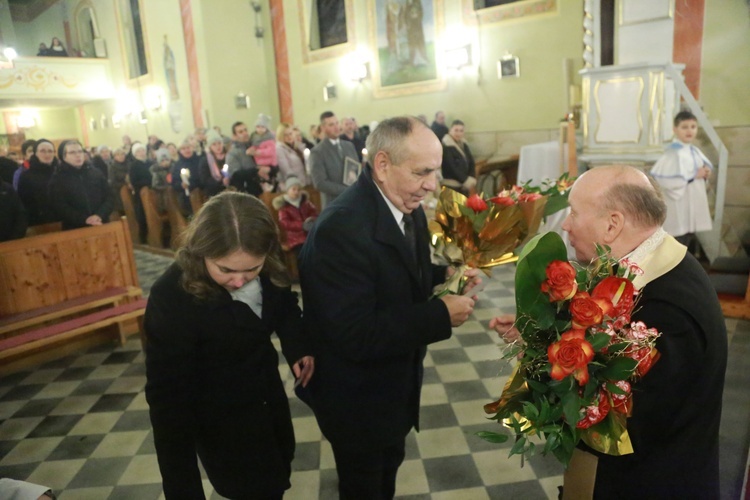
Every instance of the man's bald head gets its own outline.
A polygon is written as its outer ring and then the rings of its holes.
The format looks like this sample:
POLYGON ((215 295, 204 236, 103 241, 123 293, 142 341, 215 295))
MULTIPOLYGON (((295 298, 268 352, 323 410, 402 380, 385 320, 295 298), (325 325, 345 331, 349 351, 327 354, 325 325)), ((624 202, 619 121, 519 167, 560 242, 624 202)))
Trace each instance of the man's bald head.
POLYGON ((598 166, 583 174, 574 185, 574 189, 596 193, 595 199, 599 209, 605 211, 617 210, 623 212, 634 225, 642 229, 660 227, 666 218, 666 205, 663 200, 659 187, 650 177, 640 170, 630 166, 623 165, 598 166))

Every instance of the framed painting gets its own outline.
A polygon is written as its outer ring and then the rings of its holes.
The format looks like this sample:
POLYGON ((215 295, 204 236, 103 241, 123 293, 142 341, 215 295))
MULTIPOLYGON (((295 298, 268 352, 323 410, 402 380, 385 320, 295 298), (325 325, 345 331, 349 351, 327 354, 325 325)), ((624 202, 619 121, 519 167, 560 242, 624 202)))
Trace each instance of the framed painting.
POLYGON ((557 12, 558 0, 463 0, 463 13, 464 23, 468 25, 474 25, 479 24, 484 25, 497 23, 505 21, 543 14, 552 14, 557 12))
POLYGON ((297 0, 299 15, 303 62, 311 63, 342 56, 355 49, 354 10, 352 0, 297 0))
POLYGON ((443 28, 443 0, 368 0, 370 36, 370 45, 373 51, 372 72, 373 93, 376 98, 397 96, 442 90, 447 86, 441 62, 440 34, 443 28))

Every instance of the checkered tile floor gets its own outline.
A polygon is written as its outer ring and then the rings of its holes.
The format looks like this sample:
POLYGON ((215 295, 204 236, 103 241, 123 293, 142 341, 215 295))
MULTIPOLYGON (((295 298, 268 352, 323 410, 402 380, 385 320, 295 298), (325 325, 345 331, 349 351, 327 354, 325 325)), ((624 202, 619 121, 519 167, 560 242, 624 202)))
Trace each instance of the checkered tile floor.
MULTIPOLYGON (((50 486, 61 499, 163 499, 144 391, 145 379, 144 357, 136 336, 123 347, 108 345, 0 379, 0 475, 50 486)), ((473 318, 457 330, 451 339, 431 346, 426 357, 420 432, 408 435, 406 459, 398 474, 397 497, 435 499, 556 498, 563 471, 553 458, 536 457, 520 467, 519 457, 507 458, 508 446, 488 444, 473 435, 479 430, 498 429, 484 417, 482 406, 498 394, 510 369, 501 359, 495 333, 487 333, 487 321, 497 313, 513 311, 513 265, 497 269, 476 306, 473 318)), ((727 320, 733 335, 722 431, 722 476, 726 498, 738 498, 747 454, 750 374, 746 364, 750 356, 750 321, 727 320)), ((337 498, 337 480, 331 447, 322 437, 311 411, 292 395, 290 399, 297 441, 291 488, 286 495, 287 499, 315 499, 337 498)), ((140 280, 145 290, 172 260, 167 258, 136 251, 140 280)), ((283 360, 279 367, 291 396, 293 381, 283 360)), ((207 498, 219 498, 208 482, 204 481, 207 498)))

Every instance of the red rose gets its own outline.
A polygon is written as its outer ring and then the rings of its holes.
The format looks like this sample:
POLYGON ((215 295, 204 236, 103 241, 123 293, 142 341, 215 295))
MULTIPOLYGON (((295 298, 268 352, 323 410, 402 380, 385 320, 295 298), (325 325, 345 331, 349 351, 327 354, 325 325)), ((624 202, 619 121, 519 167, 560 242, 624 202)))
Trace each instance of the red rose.
POLYGON ((613 383, 618 387, 627 393, 625 394, 621 394, 611 393, 612 403, 612 410, 628 415, 631 409, 631 386, 627 381, 621 380, 613 383))
POLYGON ((604 313, 599 304, 589 296, 588 292, 578 292, 572 299, 569 307, 572 317, 573 328, 581 329, 585 329, 591 326, 597 325, 602 322, 604 313))
POLYGON ((554 260, 546 268, 547 280, 541 284, 541 288, 542 292, 549 294, 551 302, 567 300, 574 296, 577 290, 576 275, 574 267, 567 261, 554 260))
POLYGON ((625 316, 628 321, 634 302, 634 294, 635 290, 631 281, 627 279, 618 277, 610 276, 602 280, 593 290, 591 296, 596 299, 605 299, 611 303, 613 307, 612 315, 606 312, 604 313, 614 317, 625 316))
POLYGON ((524 193, 520 195, 519 196, 519 201, 522 202, 531 202, 541 198, 543 196, 539 193, 524 193))
POLYGON ((607 415, 609 413, 610 407, 609 401, 606 393, 600 389, 598 397, 598 404, 585 407, 585 415, 580 419, 576 426, 578 429, 586 429, 602 421, 607 415))
POLYGON ((495 196, 497 197, 490 198, 489 202, 490 201, 495 204, 501 206, 513 206, 516 202, 511 197, 505 196, 495 196))
POLYGON ((466 202, 466 206, 472 209, 476 213, 483 211, 487 209, 487 204, 479 195, 475 194, 469 197, 466 202))
POLYGON ((583 338, 585 334, 584 330, 570 330, 561 335, 561 341, 551 344, 548 348, 548 357, 552 367, 550 374, 553 379, 560 381, 572 373, 580 385, 584 385, 588 382, 589 376, 587 364, 594 358, 594 352, 590 343, 583 338))

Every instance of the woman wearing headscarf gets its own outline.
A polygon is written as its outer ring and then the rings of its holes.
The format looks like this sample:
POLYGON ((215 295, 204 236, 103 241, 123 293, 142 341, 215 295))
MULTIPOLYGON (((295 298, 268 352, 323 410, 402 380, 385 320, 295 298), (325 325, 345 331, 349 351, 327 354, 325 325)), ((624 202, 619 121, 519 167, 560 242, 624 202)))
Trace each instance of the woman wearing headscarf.
POLYGON ((60 220, 50 204, 49 191, 48 187, 53 174, 59 163, 55 155, 54 143, 45 139, 40 139, 33 145, 33 153, 29 160, 29 168, 21 173, 18 184, 18 193, 27 212, 29 225, 39 225, 60 220))
POLYGON ((66 140, 61 143, 58 149, 59 166, 51 178, 49 185, 50 200, 53 210, 62 219, 63 230, 85 227, 89 225, 99 225, 108 222, 113 208, 113 199, 106 179, 98 169, 92 167, 86 162, 82 146, 78 140, 66 140))

